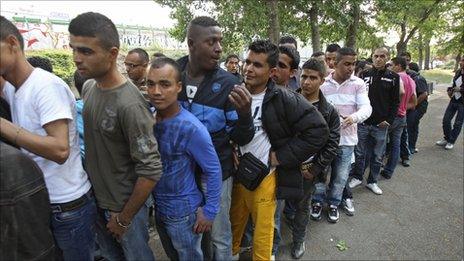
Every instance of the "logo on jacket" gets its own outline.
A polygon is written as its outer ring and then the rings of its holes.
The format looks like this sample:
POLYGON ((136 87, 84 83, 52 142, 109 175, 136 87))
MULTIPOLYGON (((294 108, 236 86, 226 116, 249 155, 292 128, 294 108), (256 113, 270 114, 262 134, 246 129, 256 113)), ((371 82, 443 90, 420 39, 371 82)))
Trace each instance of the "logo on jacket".
POLYGON ((187 85, 186 88, 186 94, 189 101, 191 103, 194 98, 197 91, 197 86, 191 85, 187 85))
POLYGON ((212 87, 212 91, 215 93, 219 92, 221 88, 221 84, 217 83, 213 83, 212 87))

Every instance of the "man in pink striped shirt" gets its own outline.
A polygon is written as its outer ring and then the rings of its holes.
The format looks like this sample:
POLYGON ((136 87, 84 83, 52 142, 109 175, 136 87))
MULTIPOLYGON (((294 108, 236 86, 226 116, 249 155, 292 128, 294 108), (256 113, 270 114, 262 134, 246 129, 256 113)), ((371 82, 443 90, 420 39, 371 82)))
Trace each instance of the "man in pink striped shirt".
MULTIPOLYGON (((389 138, 389 144, 387 147, 388 162, 384 167, 380 174, 387 179, 391 178, 395 169, 400 156, 401 137, 403 132, 407 133, 406 112, 407 110, 415 107, 417 101, 416 92, 416 86, 415 82, 406 72, 407 62, 404 57, 397 57, 392 59, 392 70, 400 75, 400 90, 404 90, 404 92, 401 91, 400 100, 397 115, 392 125, 388 130, 389 138)), ((404 166, 409 166, 409 163, 403 158, 402 162, 404 166)), ((404 146, 407 148, 407 139, 404 146)))
POLYGON ((339 153, 332 162, 332 167, 331 180, 329 184, 329 191, 325 200, 326 187, 324 183, 315 183, 316 188, 313 197, 311 211, 311 218, 316 220, 320 219, 322 204, 327 201, 329 209, 328 221, 333 223, 337 222, 339 218, 338 209, 344 194, 343 206, 348 215, 354 215, 354 210, 351 193, 347 184, 353 151, 358 141, 357 134, 357 123, 362 122, 370 116, 372 111, 366 85, 363 80, 353 75, 357 54, 352 48, 341 48, 337 53, 335 64, 335 71, 327 76, 321 90, 327 101, 333 105, 338 112, 341 118, 340 142, 339 153), (349 191, 344 192, 345 188, 349 191))

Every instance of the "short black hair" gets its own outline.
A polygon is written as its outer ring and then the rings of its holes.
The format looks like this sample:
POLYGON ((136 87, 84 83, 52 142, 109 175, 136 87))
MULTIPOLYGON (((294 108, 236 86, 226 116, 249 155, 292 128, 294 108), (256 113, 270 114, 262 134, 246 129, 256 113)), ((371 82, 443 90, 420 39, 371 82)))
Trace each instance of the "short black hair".
POLYGON ((225 64, 227 64, 229 60, 229 59, 234 58, 238 59, 240 62, 240 58, 235 54, 231 54, 227 56, 225 60, 225 64))
POLYGON ((174 60, 168 57, 161 57, 154 59, 151 64, 151 68, 156 69, 158 69, 164 67, 165 65, 169 65, 173 67, 176 72, 176 80, 177 82, 181 81, 181 70, 179 64, 174 60))
POLYGON ((404 70, 406 70, 407 66, 407 62, 405 58, 403 57, 395 57, 391 60, 394 65, 400 65, 400 67, 404 70))
POLYGON ((349 47, 345 47, 341 48, 337 51, 336 62, 338 62, 342 60, 343 58, 343 56, 356 56, 357 54, 355 50, 349 47))
POLYGON ((320 75, 322 79, 325 78, 326 72, 326 66, 320 61, 314 58, 312 58, 308 60, 303 64, 302 69, 308 69, 313 70, 319 72, 320 75))
POLYGON ((155 58, 166 57, 163 53, 159 52, 154 52, 156 53, 153 53, 152 57, 155 58))
POLYGON ((79 15, 73 19, 71 21, 68 28, 69 33, 75 36, 91 37, 95 37, 99 39, 99 40, 106 49, 114 47, 120 48, 119 35, 117 29, 114 23, 107 17, 99 13, 91 12, 87 12, 79 15))
POLYGON ((149 56, 147 52, 144 49, 140 48, 136 48, 131 50, 127 53, 130 54, 136 53, 138 54, 140 59, 144 62, 149 62, 149 56))
POLYGON ((419 65, 416 63, 415 62, 411 62, 410 64, 409 62, 409 69, 413 71, 418 72, 420 71, 419 65))
POLYGON ((282 36, 279 40, 279 45, 286 44, 294 44, 297 50, 298 45, 296 39, 293 37, 289 35, 284 35, 286 36, 282 36))
POLYGON ((18 41, 20 45, 22 51, 24 51, 24 42, 23 38, 21 34, 15 25, 3 16, 0 16, 0 40, 3 41, 10 35, 12 35, 17 38, 18 41))
POLYGON ((368 65, 368 62, 365 60, 358 60, 357 62, 356 60, 355 69, 355 73, 356 73, 365 69, 366 65, 368 65))
POLYGON ((290 68, 293 69, 298 69, 298 68, 300 61, 300 57, 299 53, 296 49, 285 46, 279 46, 279 52, 286 55, 291 58, 292 62, 290 64, 290 68))
POLYGON ((340 45, 339 45, 335 43, 331 43, 333 44, 329 44, 326 48, 326 51, 324 52, 331 52, 329 53, 336 52, 340 49, 341 49, 340 45))
POLYGON ((398 56, 403 57, 409 57, 407 58, 411 59, 411 55, 410 52, 403 52, 398 56))
POLYGON ((313 53, 311 56, 312 58, 322 56, 326 55, 325 54, 325 53, 321 51, 320 51, 313 53))
POLYGON ((256 40, 249 45, 248 50, 252 51, 256 53, 263 53, 267 55, 267 59, 266 61, 268 64, 270 68, 275 68, 277 65, 279 57, 279 51, 276 45, 271 42, 272 41, 266 40, 256 40))
POLYGON ((48 58, 37 56, 30 56, 32 57, 28 57, 27 60, 32 66, 36 68, 37 67, 42 69, 51 73, 53 73, 53 67, 51 62, 48 58))
POLYGON ((80 96, 82 92, 83 83, 84 84, 87 79, 82 76, 79 72, 78 70, 75 70, 73 77, 74 79, 74 84, 80 96))
POLYGON ((194 26, 207 27, 213 27, 217 26, 220 27, 220 24, 214 19, 210 17, 206 16, 200 16, 196 17, 189 22, 187 29, 187 36, 189 37, 193 37, 192 33, 191 31, 194 26))

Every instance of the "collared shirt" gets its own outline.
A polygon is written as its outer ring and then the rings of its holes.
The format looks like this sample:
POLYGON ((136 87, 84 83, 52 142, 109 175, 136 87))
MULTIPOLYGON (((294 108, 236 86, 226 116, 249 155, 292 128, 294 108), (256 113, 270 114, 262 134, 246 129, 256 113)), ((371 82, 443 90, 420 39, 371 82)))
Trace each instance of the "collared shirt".
POLYGON ((357 123, 361 123, 371 115, 372 109, 368 95, 367 87, 363 80, 353 75, 347 80, 341 84, 333 79, 333 72, 326 77, 324 82, 320 89, 324 95, 327 101, 333 105, 341 117, 340 121, 342 122, 344 117, 351 116, 355 124, 348 126, 341 125, 340 136, 340 145, 354 146, 358 143, 357 130, 357 123))

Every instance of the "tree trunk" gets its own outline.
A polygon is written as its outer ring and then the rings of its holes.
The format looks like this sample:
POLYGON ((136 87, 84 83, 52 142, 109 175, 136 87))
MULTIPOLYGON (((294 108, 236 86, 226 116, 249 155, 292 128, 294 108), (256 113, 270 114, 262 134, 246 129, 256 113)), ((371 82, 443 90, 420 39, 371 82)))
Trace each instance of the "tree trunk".
POLYGON ((424 66, 424 70, 429 70, 430 68, 430 38, 426 38, 424 43, 425 47, 425 57, 424 66))
POLYGON ((278 4, 277 0, 268 0, 270 1, 266 1, 268 7, 269 15, 270 20, 268 30, 268 36, 272 43, 277 44, 279 40, 280 36, 279 34, 280 32, 280 27, 278 13, 278 4))
POLYGON ((319 9, 319 1, 312 1, 312 6, 309 11, 310 22, 311 26, 311 43, 312 45, 313 53, 315 52, 322 51, 319 27, 318 19, 319 9))
POLYGON ((461 53, 460 53, 456 56, 455 60, 456 62, 454 68, 453 72, 454 71, 455 72, 457 71, 459 67, 459 63, 461 59, 461 53))
POLYGON ((352 21, 349 26, 347 32, 345 46, 348 47, 355 49, 356 47, 356 38, 359 26, 360 12, 360 2, 354 1, 351 4, 351 11, 352 21))
POLYGON ((418 51, 418 61, 419 69, 422 70, 423 66, 423 42, 422 35, 423 34, 419 33, 418 42, 419 42, 418 51))

